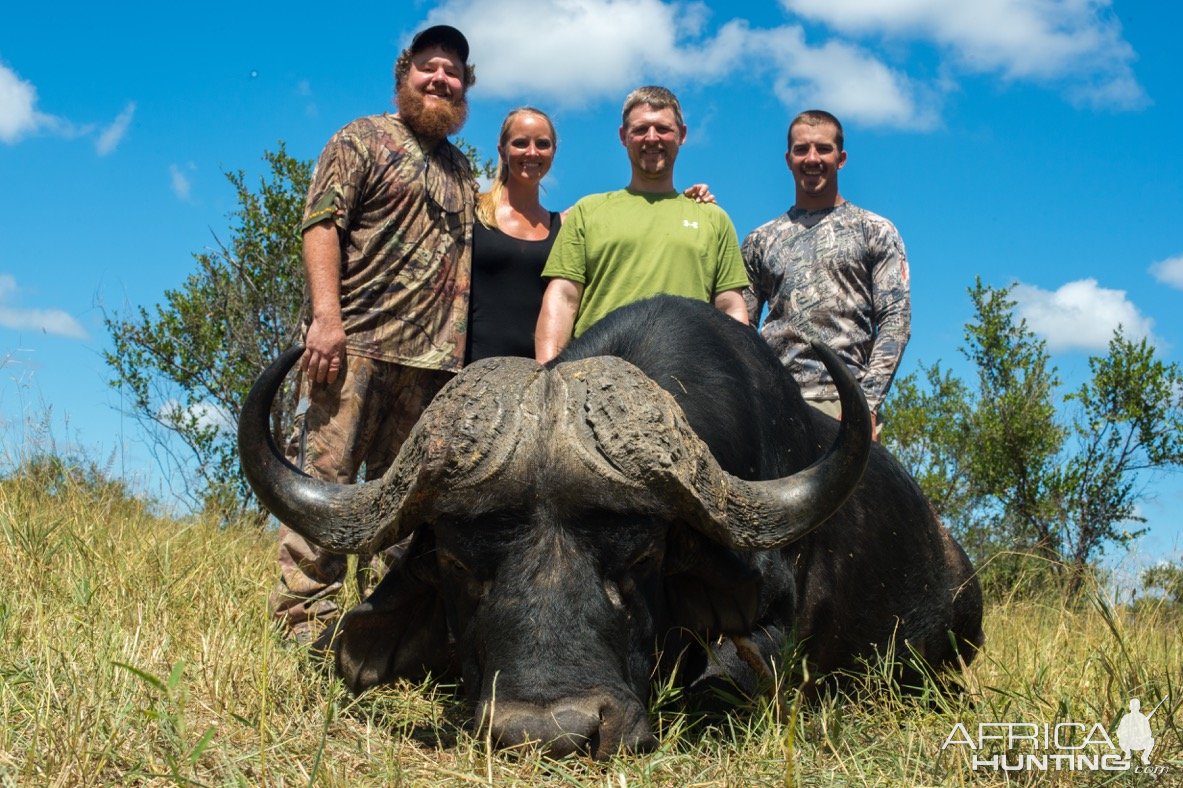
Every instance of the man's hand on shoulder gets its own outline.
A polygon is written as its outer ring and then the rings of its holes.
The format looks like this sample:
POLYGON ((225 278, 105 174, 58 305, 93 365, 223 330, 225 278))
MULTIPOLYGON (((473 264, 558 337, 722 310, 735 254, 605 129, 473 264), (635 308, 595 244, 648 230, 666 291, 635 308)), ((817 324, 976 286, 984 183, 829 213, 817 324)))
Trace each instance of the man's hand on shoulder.
POLYGON ((696 183, 684 190, 683 195, 693 200, 698 203, 711 204, 717 204, 716 198, 710 190, 709 185, 704 183, 696 183))

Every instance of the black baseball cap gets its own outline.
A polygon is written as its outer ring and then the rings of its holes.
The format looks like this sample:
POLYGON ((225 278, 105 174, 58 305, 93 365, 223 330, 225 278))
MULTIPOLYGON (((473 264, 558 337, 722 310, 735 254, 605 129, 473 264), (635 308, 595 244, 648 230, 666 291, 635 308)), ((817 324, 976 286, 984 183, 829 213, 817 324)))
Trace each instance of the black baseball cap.
POLYGON ((436 25, 425 29, 417 33, 413 38, 409 48, 412 54, 433 45, 440 45, 455 52, 467 64, 469 53, 469 45, 464 35, 457 28, 447 25, 436 25))

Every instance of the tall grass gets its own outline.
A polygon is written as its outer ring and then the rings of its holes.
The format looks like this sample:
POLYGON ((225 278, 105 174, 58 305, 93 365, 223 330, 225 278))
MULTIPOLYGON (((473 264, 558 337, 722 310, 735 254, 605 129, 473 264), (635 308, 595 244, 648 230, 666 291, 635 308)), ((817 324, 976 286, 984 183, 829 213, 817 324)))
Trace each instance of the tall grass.
MULTIPOLYGON (((1131 696, 1141 698, 1146 711, 1166 697, 1152 723, 1158 741, 1152 761, 1172 768, 1156 784, 1183 784, 1183 756, 1176 708, 1183 699, 1183 645, 1178 615, 1168 607, 1115 608, 1100 598, 1078 608, 1052 601, 1008 600, 988 608, 986 647, 969 672, 964 697, 909 700, 882 693, 804 703, 794 687, 782 682, 777 703, 764 697, 726 716, 697 717, 681 712, 673 688, 660 688, 654 703, 662 743, 657 753, 597 763, 575 758, 552 763, 529 754, 492 753, 470 728, 460 692, 446 684, 399 685, 353 698, 274 631, 266 616, 266 598, 274 579, 272 534, 248 528, 221 528, 214 521, 161 518, 115 483, 57 468, 50 473, 21 473, 0 482, 0 781, 7 785, 418 785, 437 784, 630 786, 635 785, 968 785, 1105 784, 1102 773, 1012 774, 973 769, 967 747, 941 748, 955 723, 1096 721, 1111 732, 1131 696)), ((1151 777, 1120 774, 1112 784, 1155 783, 1151 777)), ((876 684, 872 665, 866 684, 876 684)))

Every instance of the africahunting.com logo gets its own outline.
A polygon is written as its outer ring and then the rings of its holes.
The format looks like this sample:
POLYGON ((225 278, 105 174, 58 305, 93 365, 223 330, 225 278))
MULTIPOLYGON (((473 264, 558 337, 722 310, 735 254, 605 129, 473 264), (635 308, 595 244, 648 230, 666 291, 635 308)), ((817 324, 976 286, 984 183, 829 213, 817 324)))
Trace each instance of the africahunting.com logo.
POLYGON ((1089 723, 1071 721, 1046 723, 1028 721, 1010 722, 980 722, 974 726, 957 722, 940 747, 943 753, 951 748, 968 748, 973 769, 1012 772, 1101 771, 1146 773, 1158 777, 1171 769, 1167 765, 1155 764, 1151 757, 1157 743, 1151 721, 1163 701, 1147 714, 1142 712, 1140 700, 1133 698, 1111 732, 1099 722, 1089 723))

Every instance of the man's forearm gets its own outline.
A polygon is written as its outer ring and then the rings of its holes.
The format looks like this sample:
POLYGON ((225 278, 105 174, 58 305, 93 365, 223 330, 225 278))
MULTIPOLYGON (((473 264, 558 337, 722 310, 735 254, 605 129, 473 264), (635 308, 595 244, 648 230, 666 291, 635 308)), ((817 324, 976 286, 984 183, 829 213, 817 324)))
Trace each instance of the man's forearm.
POLYGON ((330 222, 323 222, 307 229, 303 234, 305 272, 307 278, 311 303, 312 317, 305 340, 306 348, 300 365, 315 383, 334 382, 342 368, 345 343, 340 301, 340 267, 341 255, 337 228, 330 222))
POLYGON ((545 305, 540 314, 535 333, 535 341, 536 361, 540 364, 545 364, 559 354, 569 341, 572 334, 574 322, 574 312, 568 313, 566 309, 561 306, 547 309, 545 305))
POLYGON ((341 254, 338 234, 335 226, 330 222, 323 222, 307 229, 303 237, 304 245, 303 254, 305 271, 309 288, 313 318, 339 322, 341 318, 340 299, 340 270, 341 254))
POLYGON ((717 294, 714 299, 714 304, 718 309, 744 325, 749 325, 749 312, 741 290, 736 289, 722 292, 717 294))
POLYGON ((538 363, 545 364, 559 354, 571 338, 582 295, 582 285, 568 280, 552 279, 545 292, 535 332, 535 358, 538 363))

